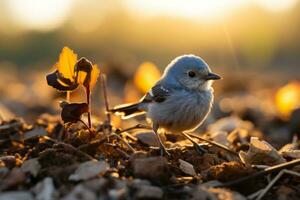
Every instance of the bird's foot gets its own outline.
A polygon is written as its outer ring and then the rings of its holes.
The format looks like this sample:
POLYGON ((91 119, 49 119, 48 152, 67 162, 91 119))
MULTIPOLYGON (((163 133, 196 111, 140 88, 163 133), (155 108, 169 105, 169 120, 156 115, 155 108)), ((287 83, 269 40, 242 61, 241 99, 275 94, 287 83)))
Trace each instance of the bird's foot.
POLYGON ((155 149, 153 150, 159 151, 161 156, 169 156, 172 154, 168 153, 170 152, 168 151, 173 149, 168 149, 164 147, 152 147, 154 146, 150 147, 150 149, 155 149))
POLYGON ((164 146, 160 146, 159 150, 160 148, 160 155, 163 156, 170 156, 171 155, 164 146))
POLYGON ((193 146, 196 151, 201 155, 204 155, 202 154, 209 152, 200 145, 196 143, 193 143, 193 146))

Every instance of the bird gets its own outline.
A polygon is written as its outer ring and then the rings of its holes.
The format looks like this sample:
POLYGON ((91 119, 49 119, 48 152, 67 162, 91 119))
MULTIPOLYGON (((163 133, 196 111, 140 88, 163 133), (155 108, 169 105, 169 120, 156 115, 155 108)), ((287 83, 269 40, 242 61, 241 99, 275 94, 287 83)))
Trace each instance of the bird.
POLYGON ((191 140, 198 151, 203 153, 206 151, 190 137, 186 133, 194 130, 201 125, 209 113, 212 107, 214 98, 213 93, 212 82, 223 78, 219 75, 212 72, 209 66, 201 57, 191 54, 178 56, 167 65, 162 76, 150 90, 141 98, 139 102, 119 105, 110 110, 111 112, 122 116, 122 118, 126 119, 140 115, 145 114, 152 124, 152 128, 157 138, 160 145, 161 154, 169 154, 159 136, 158 131, 160 129, 171 132, 173 134, 182 134, 190 140, 191 140))

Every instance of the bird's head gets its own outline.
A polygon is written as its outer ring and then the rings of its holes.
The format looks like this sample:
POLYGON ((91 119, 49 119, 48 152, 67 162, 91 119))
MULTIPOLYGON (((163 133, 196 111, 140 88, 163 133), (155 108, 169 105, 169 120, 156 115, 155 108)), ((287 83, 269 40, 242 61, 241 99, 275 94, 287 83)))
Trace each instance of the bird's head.
POLYGON ((171 80, 169 81, 174 81, 178 84, 186 88, 186 89, 203 91, 210 90, 211 86, 213 80, 218 80, 222 77, 212 72, 211 71, 208 65, 204 60, 197 56, 193 55, 184 55, 176 58, 169 64, 165 70, 164 75, 165 78, 171 80))

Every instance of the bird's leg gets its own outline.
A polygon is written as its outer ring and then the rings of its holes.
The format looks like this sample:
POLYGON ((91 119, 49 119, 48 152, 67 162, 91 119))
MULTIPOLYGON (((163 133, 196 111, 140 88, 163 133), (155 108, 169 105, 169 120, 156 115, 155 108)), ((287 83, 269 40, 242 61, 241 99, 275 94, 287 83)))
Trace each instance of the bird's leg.
POLYGON ((165 154, 169 156, 170 156, 170 154, 166 149, 163 143, 162 142, 160 137, 159 136, 158 131, 159 125, 157 123, 153 123, 152 128, 153 128, 153 132, 154 132, 158 140, 160 146, 159 149, 160 147, 161 156, 163 156, 165 154))
POLYGON ((190 141, 191 141, 195 149, 198 153, 202 155, 202 154, 207 153, 207 150, 202 147, 192 138, 187 134, 184 132, 181 133, 185 136, 183 137, 185 137, 190 141))

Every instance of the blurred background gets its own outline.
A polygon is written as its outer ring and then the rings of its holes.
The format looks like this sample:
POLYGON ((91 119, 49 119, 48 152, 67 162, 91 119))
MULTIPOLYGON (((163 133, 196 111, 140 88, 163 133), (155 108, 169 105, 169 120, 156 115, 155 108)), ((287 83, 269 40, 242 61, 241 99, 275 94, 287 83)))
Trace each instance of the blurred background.
MULTIPOLYGON (((60 94, 46 84, 45 74, 51 72, 63 46, 68 46, 81 57, 86 57, 100 66, 101 72, 108 75, 109 94, 111 105, 138 100, 152 85, 159 77, 166 65, 177 56, 184 54, 195 54, 202 57, 214 71, 222 75, 224 79, 215 84, 216 101, 212 121, 222 117, 234 114, 251 121, 257 126, 275 116, 284 121, 289 120, 294 110, 299 107, 300 97, 300 85, 298 81, 300 77, 300 1, 296 0, 162 0, 158 1, 148 0, 83 0, 1 0, 0 5, 0 106, 1 114, 8 116, 13 114, 32 120, 38 115, 45 112, 58 113, 57 99, 64 98, 64 94, 60 94)), ((95 105, 94 115, 101 116, 101 91, 98 85, 94 92, 93 101, 95 105)), ((84 101, 84 96, 80 91, 72 94, 71 101, 84 101)))

